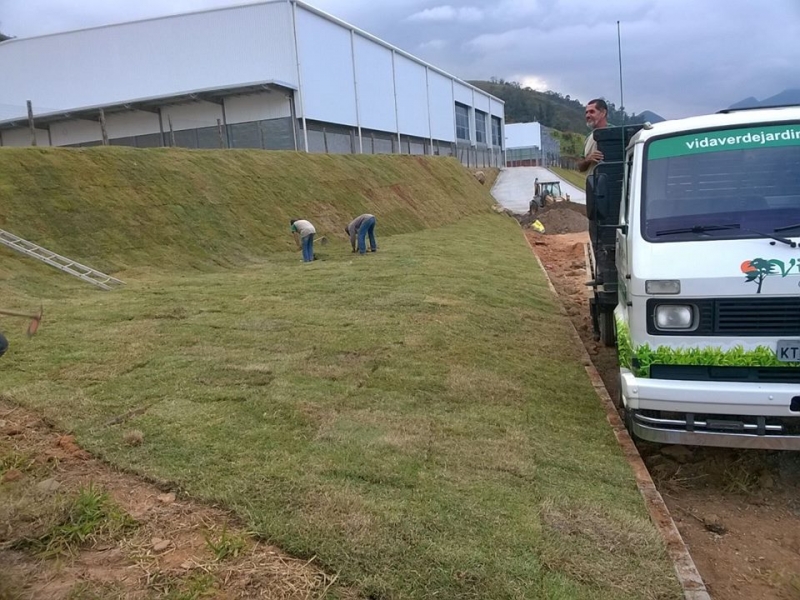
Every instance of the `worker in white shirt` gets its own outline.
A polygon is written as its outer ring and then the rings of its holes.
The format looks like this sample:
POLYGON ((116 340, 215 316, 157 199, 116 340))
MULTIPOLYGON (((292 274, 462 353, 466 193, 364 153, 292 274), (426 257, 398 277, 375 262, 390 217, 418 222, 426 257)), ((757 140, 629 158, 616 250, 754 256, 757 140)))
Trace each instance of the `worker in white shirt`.
POLYGON ((312 262, 314 259, 313 242, 316 231, 315 227, 307 220, 299 219, 290 220, 291 226, 290 230, 292 233, 298 248, 302 250, 303 262, 312 262))

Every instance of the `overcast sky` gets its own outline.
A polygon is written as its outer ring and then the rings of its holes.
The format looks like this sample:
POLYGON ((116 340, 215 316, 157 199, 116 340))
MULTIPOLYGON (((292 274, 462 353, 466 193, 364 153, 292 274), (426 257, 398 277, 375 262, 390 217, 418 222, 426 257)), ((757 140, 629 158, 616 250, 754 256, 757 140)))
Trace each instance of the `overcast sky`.
MULTIPOLYGON (((309 3, 379 37, 463 79, 501 78, 537 89, 549 89, 584 101, 599 95, 620 105, 619 67, 617 57, 617 21, 621 22, 625 106, 631 113, 650 109, 669 119, 712 112, 752 95, 761 100, 788 88, 800 88, 800 0, 496 0, 492 2, 467 0, 313 0, 309 3)), ((22 37, 248 2, 244 0, 0 0, 0 32, 22 37)))

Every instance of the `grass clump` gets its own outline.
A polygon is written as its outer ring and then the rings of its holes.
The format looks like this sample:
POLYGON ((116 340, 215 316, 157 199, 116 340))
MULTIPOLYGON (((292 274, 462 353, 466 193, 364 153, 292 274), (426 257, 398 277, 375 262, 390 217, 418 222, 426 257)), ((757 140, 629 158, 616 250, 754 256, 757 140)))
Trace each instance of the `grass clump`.
POLYGON ((28 453, 21 453, 16 451, 0 448, 0 480, 2 480, 6 473, 13 470, 22 472, 23 473, 37 471, 37 465, 34 457, 28 453))
POLYGON ((208 573, 191 574, 186 577, 179 577, 173 574, 158 571, 150 575, 148 588, 164 600, 200 600, 204 598, 213 598, 218 596, 220 590, 214 576, 208 573))
POLYGON ((80 489, 75 497, 67 504, 64 517, 40 538, 18 542, 15 546, 29 549, 44 558, 52 558, 77 554, 78 550, 99 539, 117 539, 136 527, 136 521, 119 508, 102 490, 90 485, 80 489))
POLYGON ((216 561, 222 561, 229 558, 237 558, 246 547, 247 543, 244 537, 240 535, 232 535, 228 533, 227 526, 225 522, 220 537, 216 538, 209 534, 205 535, 206 544, 213 555, 216 561))
POLYGON ((94 582, 82 581, 72 586, 64 600, 125 600, 130 597, 130 593, 119 584, 110 582, 94 582))

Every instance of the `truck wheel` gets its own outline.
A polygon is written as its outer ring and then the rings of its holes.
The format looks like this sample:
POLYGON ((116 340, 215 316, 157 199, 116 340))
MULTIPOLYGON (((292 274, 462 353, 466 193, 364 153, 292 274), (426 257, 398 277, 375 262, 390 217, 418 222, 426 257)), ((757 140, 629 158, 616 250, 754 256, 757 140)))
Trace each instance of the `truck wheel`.
POLYGON ((614 312, 602 312, 598 315, 599 321, 600 339, 604 346, 609 347, 615 347, 616 343, 615 321, 614 312))

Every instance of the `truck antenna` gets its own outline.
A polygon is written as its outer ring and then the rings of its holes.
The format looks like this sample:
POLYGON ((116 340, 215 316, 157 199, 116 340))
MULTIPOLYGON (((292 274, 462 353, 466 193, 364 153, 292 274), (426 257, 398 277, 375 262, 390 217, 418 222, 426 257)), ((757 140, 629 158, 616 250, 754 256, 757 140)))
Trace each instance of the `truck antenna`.
POLYGON ((619 71, 620 87, 620 100, 621 104, 620 108, 623 128, 625 124, 625 108, 624 104, 623 83, 622 58, 621 46, 621 42, 620 21, 617 21, 618 45, 619 71))

